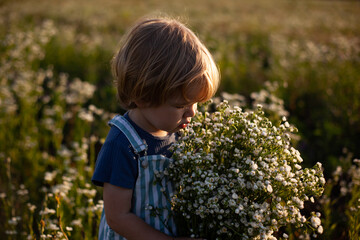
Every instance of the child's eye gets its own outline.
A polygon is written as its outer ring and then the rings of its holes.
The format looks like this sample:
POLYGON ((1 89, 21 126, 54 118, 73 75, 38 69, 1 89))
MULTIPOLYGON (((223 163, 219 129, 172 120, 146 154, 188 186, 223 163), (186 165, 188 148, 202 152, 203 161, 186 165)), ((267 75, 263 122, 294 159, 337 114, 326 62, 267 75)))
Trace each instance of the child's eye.
POLYGON ((185 106, 174 106, 178 109, 182 109, 186 107, 185 106))

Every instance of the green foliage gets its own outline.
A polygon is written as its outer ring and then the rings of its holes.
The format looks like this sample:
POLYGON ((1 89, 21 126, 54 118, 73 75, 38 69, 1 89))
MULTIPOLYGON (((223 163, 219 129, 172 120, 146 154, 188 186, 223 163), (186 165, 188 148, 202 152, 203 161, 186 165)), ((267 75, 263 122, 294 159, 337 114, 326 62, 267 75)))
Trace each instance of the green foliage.
POLYGON ((94 126, 105 128, 104 124, 90 124, 96 120, 103 123, 110 116, 105 112, 92 105, 84 107, 95 90, 94 86, 77 78, 70 80, 67 74, 54 74, 52 68, 43 69, 39 67, 45 53, 45 46, 56 32, 51 22, 47 21, 41 26, 27 32, 10 32, 2 42, 1 66, 0 115, 0 133, 1 186, 1 218, 5 220, 0 222, 1 228, 6 230, 0 233, 2 239, 9 239, 38 238, 43 235, 47 238, 66 236, 65 230, 70 231, 75 238, 93 239, 94 233, 93 224, 97 225, 102 207, 101 203, 93 203, 101 197, 96 195, 96 191, 89 183, 95 163, 95 144, 99 139, 92 134, 94 126))

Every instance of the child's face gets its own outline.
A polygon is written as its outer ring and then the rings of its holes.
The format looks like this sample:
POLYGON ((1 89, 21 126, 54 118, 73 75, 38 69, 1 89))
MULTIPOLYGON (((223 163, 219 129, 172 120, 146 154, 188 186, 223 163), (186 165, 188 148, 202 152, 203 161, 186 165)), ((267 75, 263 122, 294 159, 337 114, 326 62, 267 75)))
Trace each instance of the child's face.
POLYGON ((169 133, 175 132, 181 129, 186 127, 191 120, 191 118, 195 115, 197 107, 197 102, 189 102, 185 100, 183 96, 179 93, 171 97, 163 104, 159 106, 155 107, 139 107, 135 109, 134 114, 129 113, 131 118, 132 116, 132 120, 142 128, 150 133, 155 136, 165 136, 169 133))

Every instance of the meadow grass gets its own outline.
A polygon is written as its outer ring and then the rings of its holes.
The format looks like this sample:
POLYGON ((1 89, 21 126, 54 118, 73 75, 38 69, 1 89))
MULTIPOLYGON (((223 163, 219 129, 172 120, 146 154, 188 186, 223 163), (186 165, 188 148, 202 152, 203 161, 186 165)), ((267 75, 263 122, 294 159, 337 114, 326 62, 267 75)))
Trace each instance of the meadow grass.
MULTIPOLYGON (((129 26, 142 15, 165 13, 171 16, 178 16, 194 30, 210 49, 221 71, 222 81, 218 95, 223 92, 241 95, 245 105, 260 102, 268 105, 275 120, 287 113, 289 121, 299 129, 298 148, 303 156, 305 165, 310 166, 318 161, 322 162, 328 182, 323 197, 310 207, 321 211, 324 228, 323 239, 357 239, 359 226, 359 167, 357 161, 352 161, 360 156, 360 59, 360 3, 355 1, 296 1, 274 0, 241 1, 235 0, 163 1, 159 0, 139 1, 117 1, 113 0, 95 1, 72 1, 19 0, 15 1, 3 1, 0 7, 0 87, 0 208, 0 239, 48 238, 52 237, 78 239, 94 239, 102 206, 100 189, 96 192, 90 181, 97 153, 108 130, 106 123, 114 113, 123 113, 116 102, 116 92, 113 86, 109 63, 121 37, 129 26), (275 85, 263 85, 268 81, 275 85)), ((289 238, 297 239, 295 231, 289 238)))

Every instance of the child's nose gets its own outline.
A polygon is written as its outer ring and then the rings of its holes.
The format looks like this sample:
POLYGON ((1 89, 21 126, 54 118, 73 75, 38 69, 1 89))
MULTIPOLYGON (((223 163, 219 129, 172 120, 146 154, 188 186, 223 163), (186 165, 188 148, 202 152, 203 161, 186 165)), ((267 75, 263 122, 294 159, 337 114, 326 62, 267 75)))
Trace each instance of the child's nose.
POLYGON ((196 113, 197 109, 197 104, 195 104, 197 103, 193 104, 187 107, 187 109, 185 113, 186 117, 194 117, 196 113))

